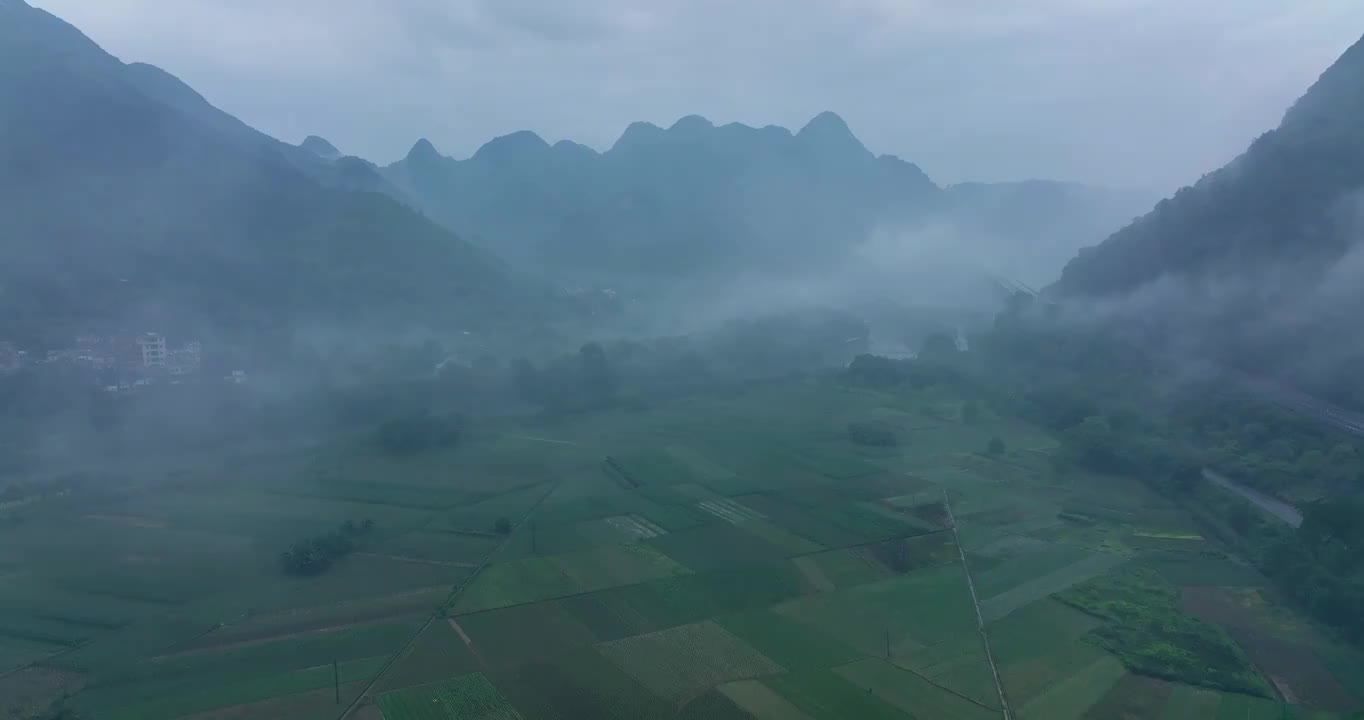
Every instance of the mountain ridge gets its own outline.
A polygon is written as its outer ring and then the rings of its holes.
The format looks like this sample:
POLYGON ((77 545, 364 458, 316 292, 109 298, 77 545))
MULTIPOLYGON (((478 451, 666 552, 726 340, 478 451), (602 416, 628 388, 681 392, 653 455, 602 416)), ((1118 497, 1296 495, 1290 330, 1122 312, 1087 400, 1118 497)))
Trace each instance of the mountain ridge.
MULTIPOLYGON (((1061 216, 1053 223, 1037 217, 976 221, 963 190, 939 187, 918 165, 893 155, 871 153, 836 112, 822 111, 796 131, 773 125, 758 128, 735 122, 718 124, 700 115, 684 115, 665 128, 646 121, 631 122, 603 153, 565 140, 551 146, 534 133, 523 131, 494 138, 462 161, 439 153, 427 140, 418 141, 406 157, 378 170, 429 216, 458 231, 488 240, 498 253, 523 266, 543 269, 565 283, 605 281, 613 275, 692 275, 723 267, 738 273, 747 268, 778 269, 791 266, 797 256, 808 255, 814 265, 836 259, 884 229, 952 223, 988 234, 997 245, 1018 226, 1027 230, 1026 240, 1047 235, 1047 257, 1060 265, 1057 246, 1068 253, 1085 241, 1094 241, 1148 205, 1144 197, 1110 202, 1117 193, 1099 199, 1078 192, 1050 203, 1061 216)), ((1052 276, 1040 274, 1045 261, 1023 262, 1023 248, 1012 248, 1020 259, 1009 264, 1029 272, 1028 282, 1046 283, 1052 276)))

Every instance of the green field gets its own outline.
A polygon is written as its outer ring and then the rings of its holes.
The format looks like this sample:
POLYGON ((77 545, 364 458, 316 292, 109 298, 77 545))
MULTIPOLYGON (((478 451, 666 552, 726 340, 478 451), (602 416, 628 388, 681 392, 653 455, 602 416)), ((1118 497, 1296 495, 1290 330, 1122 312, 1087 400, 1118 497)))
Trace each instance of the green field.
POLYGON ((1057 438, 994 407, 968 425, 950 386, 876 392, 823 380, 791 380, 734 394, 680 398, 645 409, 596 411, 560 423, 528 418, 489 420, 456 448, 392 458, 344 442, 239 462, 229 483, 218 472, 179 474, 173 486, 149 481, 113 498, 63 500, 35 522, 0 525, 0 672, 35 662, 81 679, 74 705, 84 718, 229 720, 276 717, 441 720, 449 718, 785 719, 1001 718, 1000 690, 1017 718, 1231 718, 1334 717, 1360 708, 1361 657, 1280 604, 1245 562, 1202 533, 1183 511, 1133 481, 1066 471, 1048 460, 1057 438), (277 555, 297 540, 368 518, 374 534, 323 574, 298 578, 280 573, 277 555), (846 438, 849 422, 891 417, 907 440, 894 448, 861 448, 846 438), (1185 654, 1197 662, 1158 664, 1161 652, 1185 654), (1296 693, 1286 707, 1270 676, 1296 693), (993 437, 1003 439, 1007 453, 985 453, 993 437), (999 670, 1000 689, 987 659, 987 643, 999 670), (979 632, 973 585, 987 633, 979 632))

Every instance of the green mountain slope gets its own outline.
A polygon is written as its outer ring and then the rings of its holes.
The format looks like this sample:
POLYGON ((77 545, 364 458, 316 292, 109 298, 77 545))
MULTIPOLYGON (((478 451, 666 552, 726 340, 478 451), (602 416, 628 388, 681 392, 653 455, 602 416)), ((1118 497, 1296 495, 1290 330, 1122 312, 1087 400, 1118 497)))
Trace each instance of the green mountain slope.
POLYGON ((1109 295, 1126 293, 1163 276, 1196 278, 1255 269, 1271 262, 1318 269, 1341 257, 1349 249, 1357 230, 1356 193, 1364 184, 1364 137, 1359 130, 1364 118, 1364 40, 1351 47, 1287 113, 1281 125, 1257 139, 1242 156, 1156 206, 1154 210, 1094 248, 1083 252, 1068 265, 1056 289, 1066 294, 1109 295))
POLYGON ((170 75, 149 66, 122 64, 66 23, 19 0, 0 0, 0 217, 4 217, 0 253, 0 337, 16 339, 68 338, 78 331, 124 328, 198 328, 250 337, 314 322, 339 325, 486 321, 499 311, 514 312, 523 298, 496 260, 383 194, 344 189, 364 184, 352 169, 273 140, 220 111, 170 75))
POLYGON ((1330 400, 1355 408, 1364 407, 1364 335, 1358 332, 1360 314, 1364 309, 1364 247, 1360 245, 1360 194, 1364 184, 1364 43, 1363 39, 1348 50, 1286 114, 1280 126, 1258 138, 1242 156, 1156 206, 1153 211, 1072 260, 1051 292, 1058 298, 1105 299, 1107 306, 1127 315, 1119 325, 1144 334, 1141 341, 1201 354, 1254 374, 1274 376, 1330 400))

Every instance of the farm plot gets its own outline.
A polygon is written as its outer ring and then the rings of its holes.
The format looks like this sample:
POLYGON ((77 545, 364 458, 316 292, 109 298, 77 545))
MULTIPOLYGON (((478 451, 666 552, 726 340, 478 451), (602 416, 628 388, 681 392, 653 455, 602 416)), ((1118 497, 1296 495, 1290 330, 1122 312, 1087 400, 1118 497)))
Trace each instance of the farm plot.
POLYGON ((1234 593, 1232 588, 1184 588, 1180 606, 1192 615, 1222 626, 1236 643, 1247 652, 1251 660, 1271 684, 1279 696, 1290 702, 1321 710, 1346 713, 1360 709, 1361 699, 1343 685, 1306 641, 1318 635, 1307 627, 1298 625, 1289 618, 1275 617, 1258 593, 1234 593))
POLYGON ((483 674, 476 673, 442 682, 378 695, 377 702, 386 720, 522 720, 521 716, 483 674))
POLYGON ((1044 651, 1021 653, 1019 659, 1004 661, 997 656, 1001 680, 1012 707, 1019 708, 1036 699, 1040 698, 1099 663, 1117 663, 1117 673, 1111 678, 1115 684, 1124 671, 1122 665, 1111 655, 1094 645, 1081 640, 1062 643, 1048 642, 1044 651))
POLYGON ((943 566, 860 586, 799 599, 778 605, 777 612, 808 626, 822 629, 870 657, 885 656, 888 638, 894 657, 911 657, 929 647, 955 640, 963 634, 973 634, 976 627, 975 614, 960 566, 943 566))
POLYGON ((565 574, 553 558, 530 558, 521 560, 495 563, 484 568, 460 594, 453 607, 454 613, 461 614, 570 595, 579 592, 577 584, 565 574))
POLYGON ((397 537, 374 548, 376 553, 441 563, 477 565, 499 546, 500 538, 445 531, 420 530, 397 537))
POLYGON ((592 596, 611 610, 615 617, 632 629, 632 634, 645 633, 696 622, 717 616, 762 608, 799 596, 806 592, 806 586, 798 571, 788 563, 715 570, 701 574, 683 575, 596 593, 592 596))
POLYGON ((754 720, 753 716, 739 707, 729 696, 716 689, 712 689, 686 703, 675 716, 676 720, 754 720))
POLYGON ((981 601, 982 618, 987 622, 1003 617, 1024 606, 1099 576, 1126 562, 1127 558, 1117 554, 1095 553, 1068 565, 1007 589, 981 601))
POLYGON ((553 602, 562 612, 566 613, 587 629, 597 641, 610 641, 619 639, 638 632, 637 628, 623 619, 606 599, 610 593, 591 593, 564 598, 553 602))
POLYGON ((579 592, 586 592, 647 581, 687 573, 687 569, 652 547, 644 544, 627 544, 600 547, 589 551, 555 556, 554 560, 562 572, 575 583, 579 592))
POLYGON ((599 646, 600 652, 654 693, 670 702, 680 704, 710 688, 728 681, 751 678, 783 672, 783 668, 715 623, 709 621, 627 638, 599 646))
POLYGON ((723 628, 746 642, 758 651, 784 668, 795 671, 834 667, 863 657, 860 652, 814 627, 806 626, 768 609, 718 617, 715 621, 723 628))
POLYGON ((1052 599, 1044 599, 1027 606, 1004 618, 993 621, 987 627, 994 655, 1001 665, 1019 663, 1067 646, 1077 641, 1102 624, 1099 618, 1052 599))
POLYGON ((347 601, 264 614, 252 614, 216 628, 211 632, 169 649, 166 654, 171 654, 280 638, 306 633, 393 619, 428 615, 449 597, 449 587, 442 585, 368 600, 347 601))
POLYGON ((710 516, 694 507, 694 501, 689 499, 686 504, 667 504, 658 502, 637 491, 631 490, 613 489, 608 491, 544 506, 536 513, 535 524, 541 528, 556 525, 568 525, 625 515, 637 516, 666 531, 676 531, 704 524, 713 520, 710 516))
POLYGON ((629 484, 636 487, 644 485, 667 485, 691 482, 697 479, 690 466, 665 449, 651 449, 631 452, 607 459, 607 464, 611 470, 623 477, 629 484))
POLYGON ((651 547, 640 544, 601 547, 583 552, 547 557, 539 557, 489 565, 457 599, 454 610, 458 614, 550 599, 653 580, 688 573, 686 569, 651 547))
POLYGON ((472 573, 473 568, 457 565, 442 565, 358 553, 344 558, 323 574, 311 577, 274 579, 261 585, 253 592, 254 608, 258 613, 320 606, 339 601, 358 601, 384 598, 402 592, 427 590, 440 584, 448 588, 461 582, 472 573))
POLYGON ((892 576, 891 572, 883 566, 869 560, 860 553, 856 547, 823 552, 794 559, 793 563, 801 572, 806 581, 816 592, 827 592, 886 579, 892 576))
POLYGON ((1159 720, 1176 686, 1170 682, 1129 673, 1123 676, 1108 692, 1089 708, 1084 717, 1088 720, 1101 720, 1105 718, 1135 718, 1159 720))
POLYGON ((539 720, 666 720, 677 716, 677 707, 654 695, 594 648, 589 647, 489 674, 495 686, 525 718, 539 720))
POLYGON ((271 641, 246 644, 219 649, 199 650, 164 656, 128 667, 121 672, 107 671, 99 677, 101 684, 114 685, 177 683, 182 679, 189 683, 208 677, 248 677, 312 667, 337 660, 355 660, 394 653, 408 641, 423 621, 414 617, 408 620, 303 634, 271 641))
POLYGON ((950 533, 941 532, 915 537, 889 540, 857 547, 852 552, 865 562, 874 564, 893 574, 905 574, 921 569, 939 566, 958 562, 958 551, 950 533))
POLYGON ((1055 683, 1017 708, 1017 714, 1020 720, 1077 720, 1085 715, 1090 708, 1101 700, 1127 672, 1119 660, 1110 656, 1104 656, 1055 683))
MULTIPOLYGON (((328 664, 281 673, 231 677, 206 676, 181 685, 163 684, 143 687, 121 686, 114 688, 94 685, 78 697, 76 706, 81 713, 104 720, 169 720, 188 715, 302 693, 332 685, 334 680, 333 665, 328 664)), ((388 658, 377 657, 343 662, 336 667, 337 676, 355 694, 382 669, 388 658)), ((344 701, 355 699, 353 694, 344 701)))
POLYGON ((665 449, 672 457, 685 465, 700 482, 721 481, 734 477, 734 473, 726 467, 715 462, 704 453, 697 450, 690 446, 678 444, 670 444, 665 449))
POLYGON ((1074 546, 1048 543, 1021 543, 1003 546, 1003 550, 987 555, 977 552, 968 555, 968 559, 972 564, 977 592, 983 601, 1038 577, 1067 567, 1085 558, 1088 554, 1084 548, 1074 546), (996 558, 1003 562, 988 563, 988 569, 977 569, 977 558, 991 559, 996 558))
POLYGON ((756 720, 814 720, 811 717, 760 681, 752 680, 744 680, 721 685, 717 690, 727 697, 740 709, 756 720))
POLYGON ((867 659, 836 668, 835 672, 859 688, 864 687, 878 698, 914 717, 923 717, 947 720, 998 720, 1002 713, 997 709, 934 685, 920 676, 879 659, 867 659))
POLYGON ((652 539, 649 544, 661 551, 673 560, 697 572, 727 567, 778 562, 785 558, 786 551, 730 523, 715 523, 673 533, 652 539))
POLYGON ((587 626, 577 620, 571 613, 556 602, 542 602, 492 610, 450 618, 449 623, 467 642, 471 650, 487 667, 505 667, 528 662, 535 659, 557 655, 577 647, 595 644, 599 640, 587 626))
POLYGON ((739 497, 744 506, 762 515, 777 525, 826 548, 848 547, 887 539, 925 534, 932 531, 926 524, 914 523, 891 511, 877 509, 874 504, 839 502, 820 505, 816 501, 804 506, 806 500, 796 495, 784 495, 758 494, 739 497))
POLYGON ((432 523, 431 529, 445 529, 489 533, 499 518, 519 519, 552 489, 552 485, 540 483, 520 486, 508 491, 470 503, 462 504, 447 511, 443 523, 439 522, 432 523))
POLYGON ((1267 581, 1257 570, 1245 563, 1214 552, 1191 553, 1187 552, 1163 552, 1146 550, 1143 554, 1143 561, 1158 572, 1170 583, 1179 586, 1257 587, 1266 585, 1267 581))
POLYGON ((907 714, 864 688, 854 684, 832 670, 818 670, 806 672, 783 674, 763 679, 761 682, 803 713, 815 720, 842 720, 848 718, 857 718, 861 720, 912 720, 915 716, 907 714))
MULTIPOLYGON (((186 716, 178 720, 259 720, 263 718, 286 718, 290 720, 335 720, 340 708, 355 700, 368 684, 365 680, 341 684, 338 688, 329 687, 236 705, 223 707, 186 716), (337 694, 340 698, 340 704, 336 698, 337 694)), ((356 719, 363 718, 364 714, 358 714, 356 719)))
POLYGON ((70 649, 68 645, 37 641, 14 637, 0 636, 0 674, 29 664, 35 661, 70 649))
POLYGON ((379 692, 436 682, 483 669, 483 664, 470 647, 448 622, 435 621, 429 624, 399 658, 392 665, 378 684, 379 692))

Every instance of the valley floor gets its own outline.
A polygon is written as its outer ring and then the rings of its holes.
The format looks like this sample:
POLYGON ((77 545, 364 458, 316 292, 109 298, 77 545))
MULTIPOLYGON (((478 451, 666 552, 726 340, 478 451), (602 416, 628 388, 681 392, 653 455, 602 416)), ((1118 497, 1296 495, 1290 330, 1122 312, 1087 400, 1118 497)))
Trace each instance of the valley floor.
POLYGON ((552 421, 496 421, 450 449, 395 460, 351 441, 279 456, 226 457, 214 469, 154 477, 132 491, 99 498, 54 498, 4 519, 0 536, 0 698, 37 707, 65 692, 82 718, 124 720, 551 718, 866 719, 1129 718, 1134 720, 1332 718, 1361 709, 1364 657, 1284 607, 1257 572, 1206 538, 1189 514, 1135 482, 1055 469, 1055 439, 1036 426, 986 411, 963 418, 964 398, 942 387, 885 394, 813 380, 770 385, 728 396, 698 396, 646 410, 614 410, 552 421), (298 579, 281 574, 276 556, 293 542, 362 518, 375 525, 358 550, 321 575, 298 579), (848 424, 870 420, 895 429, 900 445, 872 448, 848 440, 848 424))

